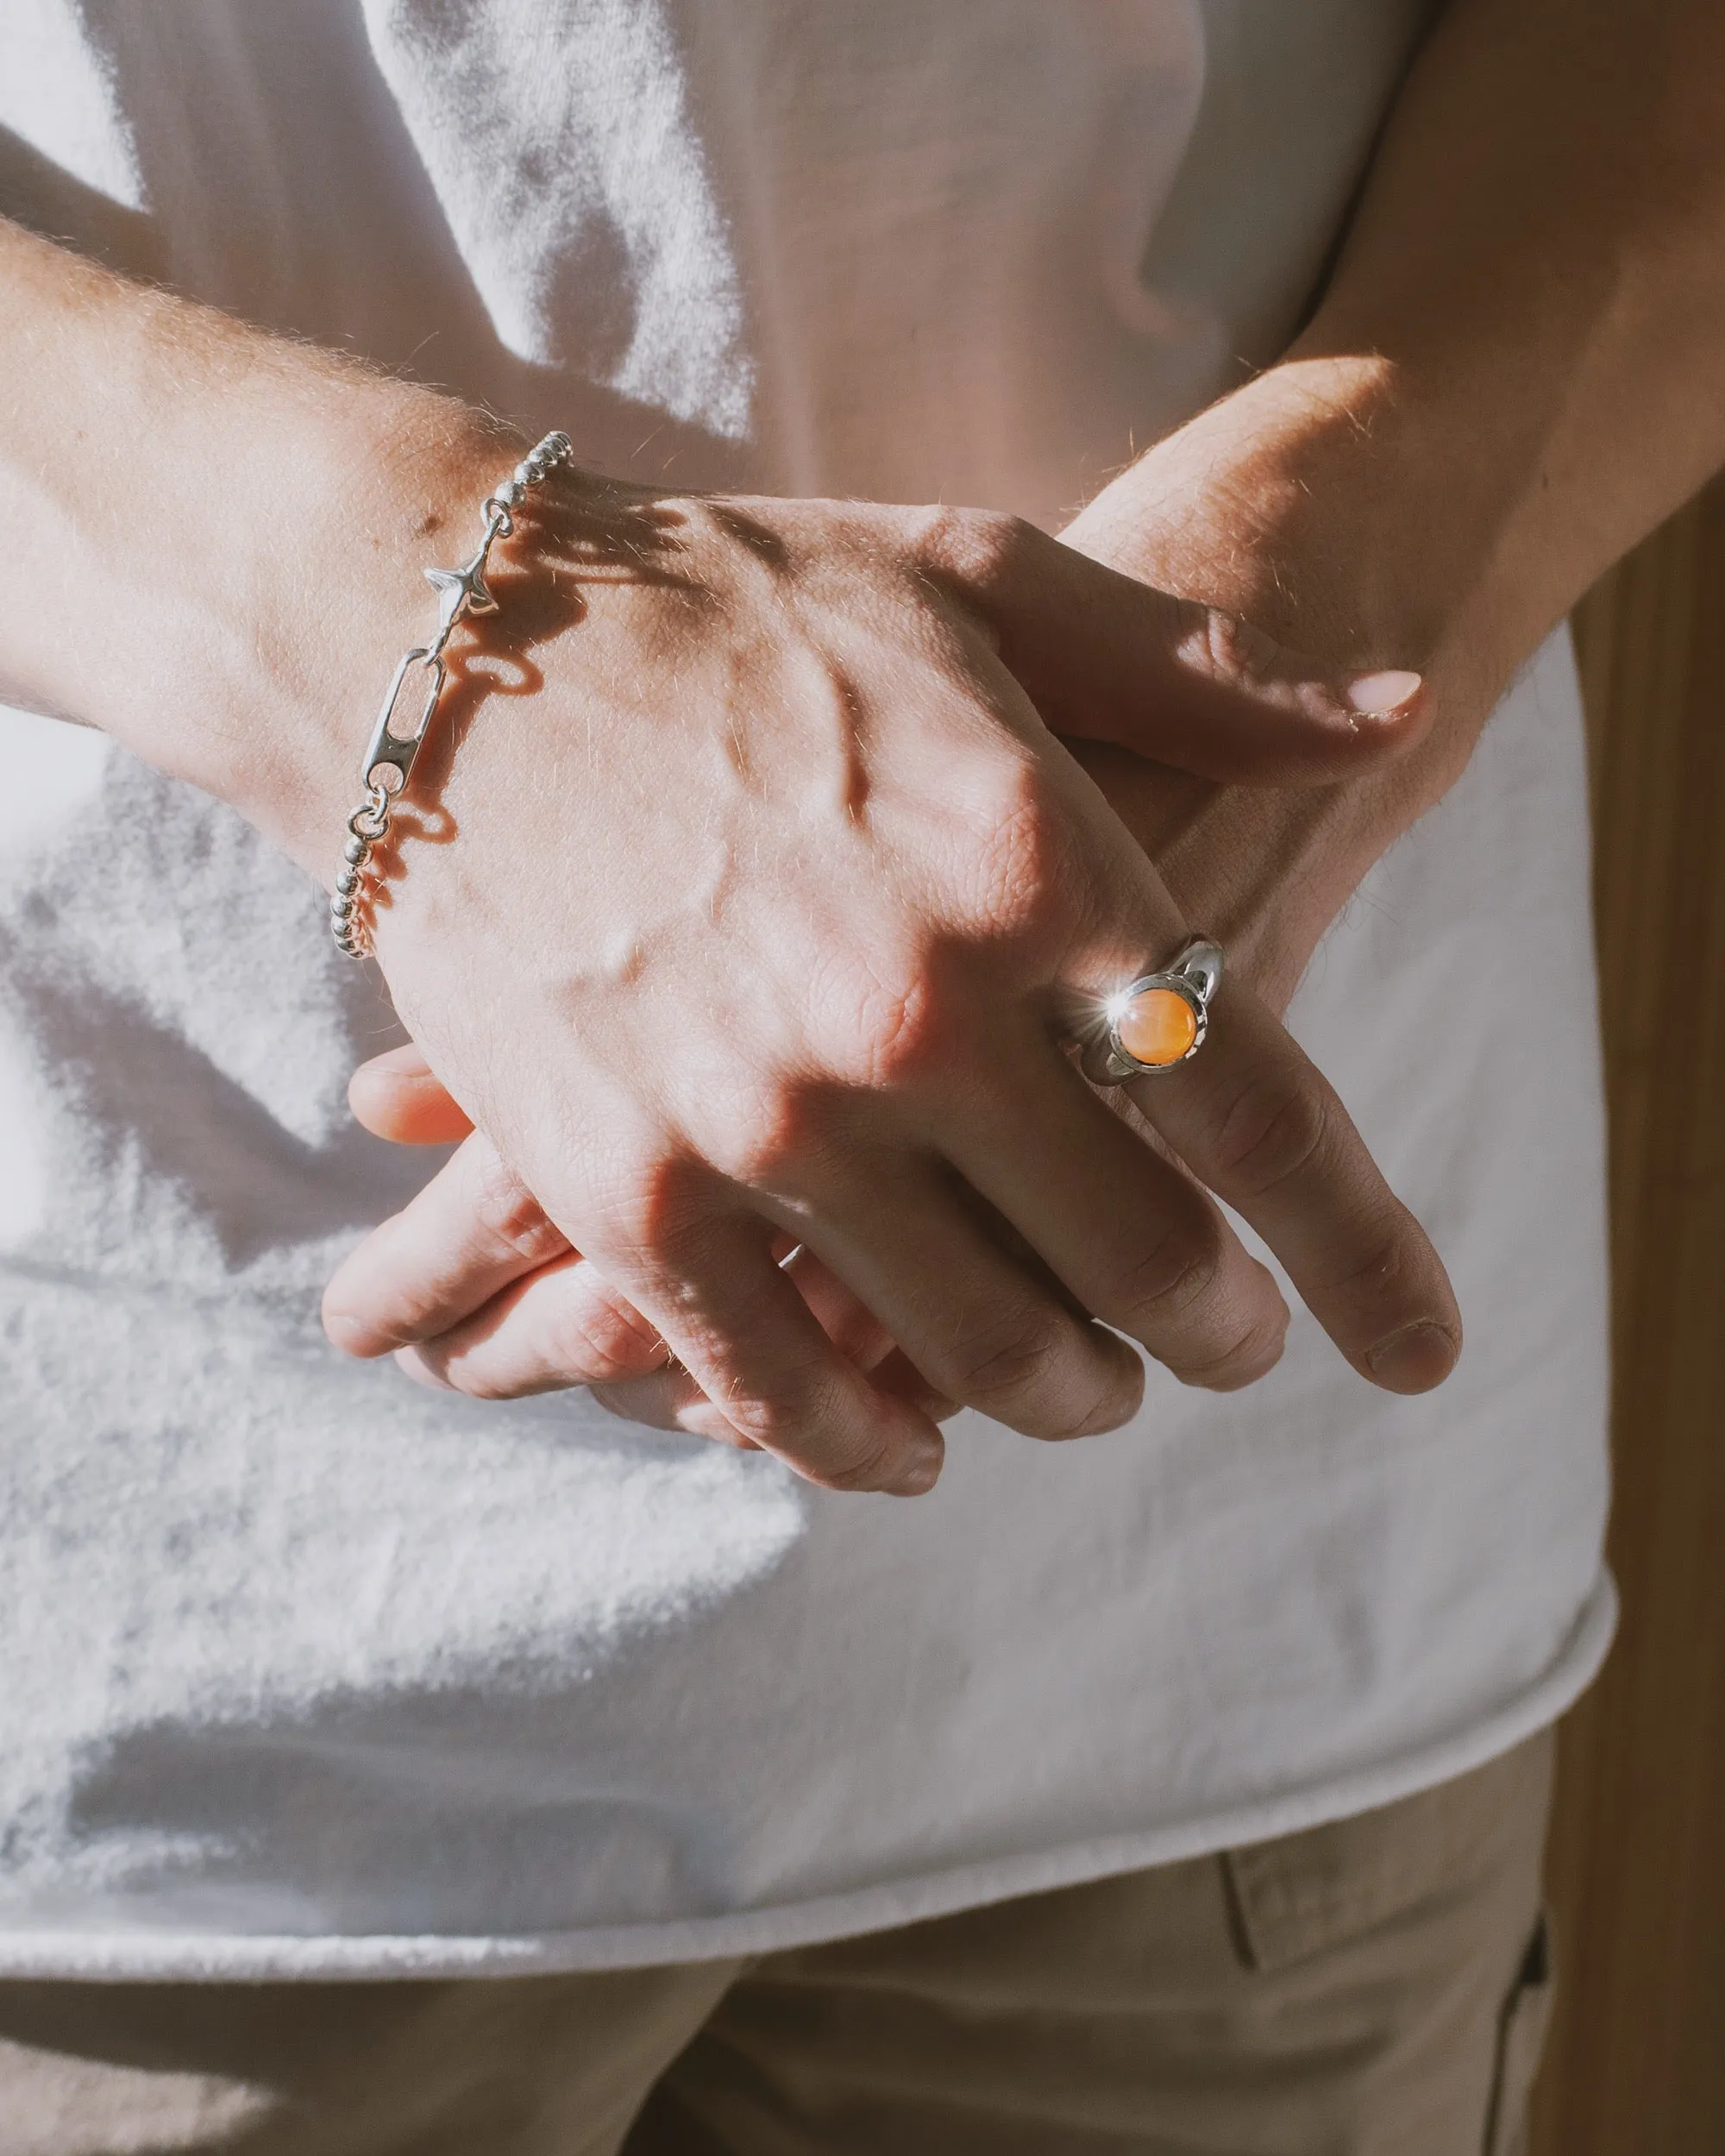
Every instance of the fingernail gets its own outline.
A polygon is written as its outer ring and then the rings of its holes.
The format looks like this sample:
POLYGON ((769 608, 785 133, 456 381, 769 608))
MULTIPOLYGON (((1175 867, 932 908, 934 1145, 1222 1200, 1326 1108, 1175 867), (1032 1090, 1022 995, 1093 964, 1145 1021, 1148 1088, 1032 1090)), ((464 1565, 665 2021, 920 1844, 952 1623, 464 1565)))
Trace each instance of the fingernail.
POLYGON ((375 1361, 412 1344, 411 1339, 405 1340, 399 1331, 381 1331, 375 1324, 348 1313, 325 1313, 322 1321, 326 1336, 340 1351, 356 1359, 375 1361))
POLYGON ((887 1493, 907 1497, 922 1495, 933 1487, 942 1470, 944 1455, 944 1443, 938 1440, 922 1446, 904 1463, 887 1493))
POLYGON ((1363 675, 1350 681, 1344 688, 1345 700, 1352 710, 1363 715, 1387 717, 1395 713, 1409 702, 1422 686, 1422 677, 1419 673, 1403 669, 1389 669, 1363 675))
POLYGON ((453 1392, 456 1388, 423 1361, 416 1348, 408 1347, 396 1350, 392 1358, 397 1367, 407 1379, 426 1389, 453 1392))
POLYGON ((1432 1321, 1417 1321, 1393 1333, 1368 1350, 1364 1359, 1377 1383, 1397 1393, 1414 1394, 1431 1390, 1448 1376, 1458 1357, 1459 1343, 1450 1331, 1432 1321))

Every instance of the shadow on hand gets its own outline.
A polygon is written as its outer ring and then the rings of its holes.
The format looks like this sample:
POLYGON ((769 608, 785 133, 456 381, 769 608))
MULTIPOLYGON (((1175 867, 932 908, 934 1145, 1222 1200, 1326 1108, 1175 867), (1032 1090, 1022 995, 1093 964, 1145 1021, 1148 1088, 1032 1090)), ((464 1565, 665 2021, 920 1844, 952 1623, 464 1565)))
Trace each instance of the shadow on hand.
POLYGON ((458 824, 442 799, 451 770, 475 719, 493 697, 530 697, 544 688, 544 672, 531 654, 584 622, 589 610, 588 591, 595 586, 620 583, 693 588, 694 580, 679 572, 684 512, 630 487, 607 485, 582 475, 579 498, 568 484, 553 484, 517 506, 512 533, 493 547, 486 579, 499 603, 496 613, 463 617, 444 652, 446 675, 407 789, 396 800, 388 832, 373 845, 365 904, 373 915, 388 909, 417 845, 448 845, 458 834, 458 824))

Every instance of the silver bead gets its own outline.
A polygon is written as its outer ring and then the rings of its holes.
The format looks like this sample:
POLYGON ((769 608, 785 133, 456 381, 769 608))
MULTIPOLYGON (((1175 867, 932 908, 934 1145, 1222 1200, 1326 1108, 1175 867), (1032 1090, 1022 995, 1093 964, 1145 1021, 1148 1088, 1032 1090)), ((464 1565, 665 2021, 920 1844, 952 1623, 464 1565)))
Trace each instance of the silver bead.
POLYGON ((338 922, 345 922, 352 913, 354 901, 346 896, 338 896, 331 899, 329 909, 332 918, 338 922))
POLYGON ((349 836, 343 848, 343 858, 348 863, 356 866, 363 864, 368 858, 371 849, 369 844, 356 834, 349 836))
POLYGON ((530 460, 524 460, 516 467, 513 475, 513 482, 524 490, 535 484, 539 475, 530 460))
POLYGON ((358 870, 354 867, 347 867, 338 873, 335 886, 336 893, 343 896, 351 895, 357 888, 361 880, 358 870))
POLYGON ((525 487, 520 481, 512 479, 499 487, 492 498, 506 510, 514 508, 524 496, 525 487))

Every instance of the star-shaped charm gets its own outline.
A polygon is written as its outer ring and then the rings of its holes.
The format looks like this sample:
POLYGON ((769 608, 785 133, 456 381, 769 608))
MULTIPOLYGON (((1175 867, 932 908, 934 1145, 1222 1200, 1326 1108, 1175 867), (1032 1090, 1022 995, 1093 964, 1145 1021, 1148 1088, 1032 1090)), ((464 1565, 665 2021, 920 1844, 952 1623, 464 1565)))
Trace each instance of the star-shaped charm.
POLYGON ((498 610, 498 604, 484 580, 484 555, 480 554, 461 569, 429 568, 423 572, 439 594, 440 631, 446 632, 465 614, 480 615, 498 610))

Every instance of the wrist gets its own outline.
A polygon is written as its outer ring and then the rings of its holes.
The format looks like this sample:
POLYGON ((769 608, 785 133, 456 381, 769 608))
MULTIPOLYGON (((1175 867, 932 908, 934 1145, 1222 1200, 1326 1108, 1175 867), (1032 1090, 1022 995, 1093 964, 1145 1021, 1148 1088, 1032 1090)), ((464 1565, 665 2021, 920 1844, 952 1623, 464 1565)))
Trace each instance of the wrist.
POLYGON ((1142 580, 1239 615, 1288 646, 1347 669, 1413 667, 1423 676, 1435 714, 1427 737, 1404 757, 1342 784, 1304 789, 1208 785, 1116 752, 1078 751, 1157 862, 1189 918, 1224 942, 1244 972, 1276 1002, 1291 993, 1315 944, 1375 860, 1455 781, 1489 711, 1545 631, 1511 575, 1497 572, 1510 506, 1506 490, 1443 483, 1446 466, 1474 462, 1447 447, 1448 413, 1381 355, 1295 354, 1163 441, 1094 502, 1063 535, 1071 544, 1142 580))
POLYGON ((1463 455, 1452 409, 1386 356, 1364 352, 1309 354, 1296 347, 1290 355, 1164 439, 1100 495, 1063 535, 1070 543, 1152 583, 1239 614, 1286 645, 1352 668, 1412 667, 1427 676, 1464 670, 1482 682, 1489 672, 1505 682, 1548 628, 1523 584, 1523 563, 1501 560, 1515 508, 1507 460, 1482 456, 1476 424, 1471 454, 1463 455))
POLYGON ((358 770, 380 696, 404 651, 427 641, 436 623, 436 600, 420 572, 464 550, 478 504, 519 454, 516 443, 450 400, 365 380, 348 393, 312 398, 267 430, 264 485, 231 504, 216 569, 193 607, 172 619, 182 653, 179 677, 199 682, 198 709, 175 719, 159 708, 143 715, 153 760, 229 802, 326 884, 339 864, 344 823, 360 794, 358 770))
POLYGON ((148 762, 232 803, 307 866, 329 875, 368 723, 394 660, 425 628, 427 592, 416 570, 430 535, 474 504, 517 450, 467 408, 316 351, 285 344, 167 294, 148 292, 0 222, 0 277, 9 293, 0 349, 9 393, 0 418, 0 517, 30 538, 0 600, 0 698, 107 732, 148 762))

